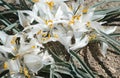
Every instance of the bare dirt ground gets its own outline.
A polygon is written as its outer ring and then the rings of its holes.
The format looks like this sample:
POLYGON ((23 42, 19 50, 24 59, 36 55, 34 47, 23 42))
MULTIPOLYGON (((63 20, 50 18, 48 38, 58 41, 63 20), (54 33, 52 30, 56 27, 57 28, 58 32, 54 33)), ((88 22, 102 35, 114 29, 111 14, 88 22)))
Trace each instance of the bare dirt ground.
MULTIPOLYGON (((85 47, 85 51, 82 52, 81 55, 83 59, 86 63, 93 71, 98 73, 99 75, 99 77, 97 78, 120 78, 120 55, 117 54, 113 52, 109 51, 107 53, 105 57, 101 56, 98 54, 99 48, 95 46, 98 44, 89 44, 89 47, 85 47), (88 48, 91 48, 89 51, 88 48)), ((113 7, 117 6, 120 7, 120 3, 109 3, 105 5, 104 5, 98 8, 101 9, 102 9, 110 7, 110 6, 113 7)), ((88 7, 95 3, 95 2, 100 1, 102 0, 85 0, 86 2, 86 4, 84 4, 88 7)), ((9 3, 13 3, 16 1, 14 0, 4 0, 9 3)), ((120 27, 118 27, 117 32, 120 32, 120 27)), ((6 8, 0 7, 0 10, 2 10, 6 8)), ((0 27, 2 27, 1 25, 0 27)))
MULTIPOLYGON (((120 55, 118 55, 113 52, 108 51, 105 57, 99 56, 96 54, 97 50, 97 49, 93 47, 95 47, 95 43, 94 45, 90 45, 92 50, 90 51, 85 51, 88 53, 84 53, 84 59, 87 63, 89 67, 100 75, 101 75, 100 78, 120 78, 120 55)), ((117 7, 115 6, 120 7, 120 3, 114 2, 110 2, 112 3, 109 3, 105 5, 100 6, 98 9, 104 9, 110 7, 117 7)), ((101 0, 86 0, 86 5, 89 6, 97 2, 98 1, 103 1, 101 0)), ((120 27, 118 27, 116 31, 116 32, 120 32, 120 27)))

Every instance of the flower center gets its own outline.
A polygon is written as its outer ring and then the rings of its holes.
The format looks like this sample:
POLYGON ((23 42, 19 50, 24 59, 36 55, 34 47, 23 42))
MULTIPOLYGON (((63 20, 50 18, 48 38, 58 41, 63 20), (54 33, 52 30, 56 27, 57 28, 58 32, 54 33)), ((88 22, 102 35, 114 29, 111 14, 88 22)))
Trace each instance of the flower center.
POLYGON ((90 27, 91 25, 90 21, 89 23, 88 21, 86 24, 87 27, 90 27))
POLYGON ((96 34, 91 34, 89 37, 89 41, 91 41, 95 39, 96 38, 96 34))
POLYGON ((60 37, 56 34, 52 35, 55 37, 53 38, 58 38, 60 37))
POLYGON ((69 23, 67 24, 72 25, 75 23, 75 20, 79 20, 81 16, 82 15, 76 15, 72 16, 72 18, 69 22, 69 23))
POLYGON ((52 9, 54 5, 54 2, 53 1, 47 2, 49 1, 46 2, 50 9, 52 9))
POLYGON ((26 78, 30 78, 29 72, 28 72, 27 68, 24 68, 24 75, 28 77, 26 78))
POLYGON ((45 20, 45 24, 49 26, 50 29, 54 28, 53 27, 53 20, 45 20))
POLYGON ((82 11, 83 13, 87 13, 88 12, 88 8, 84 8, 82 11))
POLYGON ((6 61, 3 66, 5 70, 6 69, 8 68, 8 65, 6 61))
POLYGON ((15 44, 16 37, 13 37, 10 43, 13 44, 15 44))

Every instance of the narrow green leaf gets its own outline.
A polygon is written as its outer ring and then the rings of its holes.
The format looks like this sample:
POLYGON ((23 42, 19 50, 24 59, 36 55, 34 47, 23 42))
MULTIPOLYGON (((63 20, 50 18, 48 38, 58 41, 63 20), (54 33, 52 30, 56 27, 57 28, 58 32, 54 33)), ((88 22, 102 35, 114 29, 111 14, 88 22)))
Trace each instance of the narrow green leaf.
POLYGON ((73 59, 71 59, 71 63, 70 63, 73 70, 79 78, 90 78, 92 77, 88 77, 90 76, 86 73, 82 71, 81 71, 77 68, 76 67, 73 61, 73 59))
POLYGON ((114 12, 118 12, 116 13, 120 12, 120 7, 115 7, 113 8, 106 9, 98 10, 97 10, 93 13, 96 15, 104 15, 108 13, 109 14, 110 14, 114 12))
POLYGON ((9 30, 18 25, 17 23, 14 23, 10 25, 3 30, 6 30, 4 31, 9 30))
POLYGON ((58 73, 54 73, 54 75, 58 78, 62 78, 62 76, 58 73))
POLYGON ((109 41, 113 43, 117 46, 120 46, 120 42, 117 41, 107 34, 103 33, 105 32, 100 31, 101 35, 103 36, 109 41))
POLYGON ((110 37, 120 37, 120 33, 113 33, 108 35, 112 36, 110 37))
POLYGON ((98 2, 97 2, 92 6, 90 8, 98 7, 99 6, 109 2, 120 2, 120 0, 103 0, 98 2))
POLYGON ((26 3, 25 0, 19 0, 21 5, 22 5, 23 9, 26 10, 30 10, 30 9, 26 3))
POLYGON ((0 12, 0 15, 5 14, 12 13, 16 13, 18 11, 16 10, 10 10, 8 11, 4 11, 0 12))
POLYGON ((74 51, 70 50, 69 53, 70 51, 71 56, 75 57, 79 62, 81 66, 91 77, 91 78, 95 78, 95 77, 93 73, 87 66, 78 56, 74 51))
POLYGON ((109 46, 111 46, 115 51, 116 52, 119 54, 120 54, 120 49, 114 45, 110 42, 108 42, 109 46))
POLYGON ((64 64, 64 61, 59 58, 49 47, 48 51, 49 49, 50 54, 52 54, 54 58, 57 62, 63 62, 64 64))
POLYGON ((3 0, 0 1, 5 5, 7 6, 4 6, 8 9, 15 10, 15 8, 7 3, 3 0))
POLYGON ((76 77, 75 76, 72 71, 74 70, 71 70, 71 69, 64 66, 60 66, 56 65, 54 71, 57 72, 71 76, 72 78, 76 77))

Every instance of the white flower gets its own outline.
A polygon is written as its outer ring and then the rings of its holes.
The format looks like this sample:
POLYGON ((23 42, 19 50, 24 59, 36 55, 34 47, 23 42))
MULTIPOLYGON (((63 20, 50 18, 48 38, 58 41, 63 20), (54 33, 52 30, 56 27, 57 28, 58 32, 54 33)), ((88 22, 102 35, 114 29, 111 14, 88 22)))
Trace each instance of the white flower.
POLYGON ((101 31, 107 34, 111 34, 112 33, 116 30, 117 26, 111 27, 106 27, 101 25, 100 23, 96 22, 91 22, 91 27, 97 31, 99 34, 100 32, 101 31))
POLYGON ((107 49, 109 48, 107 44, 103 42, 101 44, 101 49, 100 49, 103 56, 105 57, 106 52, 107 54, 107 49))
POLYGON ((43 58, 38 57, 40 56, 30 54, 26 54, 25 56, 24 54, 24 62, 31 71, 36 73, 36 72, 40 70, 43 66, 42 60, 41 59, 43 58))
POLYGON ((77 49, 82 48, 88 44, 89 40, 88 36, 83 37, 85 38, 80 37, 82 38, 76 38, 75 40, 75 44, 71 45, 70 49, 72 50, 76 50, 77 49))
POLYGON ((20 63, 18 59, 14 60, 11 59, 7 61, 8 63, 8 67, 10 71, 11 74, 14 74, 19 72, 20 70, 20 63))
POLYGON ((8 36, 5 32, 1 31, 0 32, 0 39, 3 44, 5 44, 7 36, 8 36))
POLYGON ((47 53, 49 52, 45 51, 46 52, 39 55, 43 58, 41 58, 44 65, 49 65, 54 63, 55 62, 52 56, 47 53))

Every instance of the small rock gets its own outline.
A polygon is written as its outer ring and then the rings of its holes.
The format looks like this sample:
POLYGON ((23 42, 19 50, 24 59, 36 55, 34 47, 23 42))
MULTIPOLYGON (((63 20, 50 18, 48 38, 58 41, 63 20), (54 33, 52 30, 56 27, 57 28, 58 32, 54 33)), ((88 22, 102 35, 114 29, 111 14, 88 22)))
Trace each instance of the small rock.
POLYGON ((110 67, 109 66, 109 70, 113 73, 116 73, 116 70, 114 68, 110 67))

